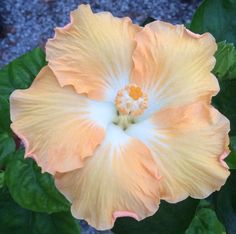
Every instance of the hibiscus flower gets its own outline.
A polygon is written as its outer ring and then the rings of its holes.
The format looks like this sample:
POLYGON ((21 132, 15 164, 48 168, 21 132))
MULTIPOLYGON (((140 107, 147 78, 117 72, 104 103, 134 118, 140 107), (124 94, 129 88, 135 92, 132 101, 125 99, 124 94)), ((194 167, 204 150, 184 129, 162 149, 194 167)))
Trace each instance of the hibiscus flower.
POLYGON ((208 32, 202 35, 194 34, 181 25, 172 25, 168 23, 157 21, 150 23, 143 28, 133 24, 129 18, 117 18, 106 12, 94 14, 88 5, 82 5, 71 14, 71 23, 63 28, 56 28, 55 37, 47 42, 46 49, 48 65, 41 70, 29 89, 14 91, 10 99, 11 109, 12 129, 24 142, 26 150, 26 157, 33 157, 42 170, 54 174, 56 186, 72 204, 72 213, 76 218, 85 219, 94 227, 101 230, 111 228, 117 217, 128 216, 141 220, 157 211, 161 199, 173 203, 178 202, 190 196, 194 198, 204 198, 221 187, 225 182, 229 174, 227 166, 223 160, 229 153, 228 144, 229 121, 211 105, 211 98, 219 92, 219 86, 217 80, 211 72, 215 63, 214 54, 217 48, 214 38, 208 32))

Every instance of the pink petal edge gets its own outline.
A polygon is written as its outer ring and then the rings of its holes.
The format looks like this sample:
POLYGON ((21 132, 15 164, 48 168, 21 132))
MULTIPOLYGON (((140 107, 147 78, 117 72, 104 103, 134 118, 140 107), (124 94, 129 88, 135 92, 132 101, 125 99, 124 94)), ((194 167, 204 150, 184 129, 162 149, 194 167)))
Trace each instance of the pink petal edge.
POLYGON ((128 211, 115 211, 113 214, 112 222, 113 221, 114 223, 116 219, 120 217, 131 217, 137 220, 138 222, 139 220, 138 215, 135 213, 128 211))
POLYGON ((223 167, 226 167, 224 168, 229 169, 229 167, 224 160, 229 154, 230 152, 231 151, 228 150, 224 151, 224 152, 221 156, 220 154, 219 160, 223 167))

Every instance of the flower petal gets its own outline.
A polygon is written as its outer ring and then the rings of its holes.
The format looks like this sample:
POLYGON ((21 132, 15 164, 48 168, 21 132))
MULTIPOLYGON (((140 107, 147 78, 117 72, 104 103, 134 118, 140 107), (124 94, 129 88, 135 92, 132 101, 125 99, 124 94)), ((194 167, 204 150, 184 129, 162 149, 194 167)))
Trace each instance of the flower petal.
POLYGON ((62 86, 67 85, 73 85, 78 93, 86 93, 91 98, 98 100, 114 100, 117 91, 125 86, 128 82, 133 64, 132 61, 132 55, 135 45, 134 36, 139 29, 139 27, 132 24, 131 20, 128 18, 121 19, 114 17, 109 13, 105 12, 93 14, 89 5, 81 5, 79 8, 71 13, 71 23, 65 27, 56 29, 55 38, 48 41, 46 48, 49 64, 62 86))
POLYGON ((94 149, 100 144, 104 137, 105 133, 104 129, 112 120, 115 109, 111 104, 92 101, 81 95, 76 93, 72 87, 67 87, 61 88, 52 72, 48 67, 44 67, 39 74, 29 89, 25 90, 17 90, 13 92, 10 98, 11 117, 12 123, 11 127, 16 134, 24 141, 26 148, 26 155, 34 158, 44 171, 54 174, 56 171, 63 172, 76 169, 82 166, 84 158, 93 154, 94 149))
POLYGON ((229 174, 228 170, 222 163, 222 155, 229 154, 228 143, 229 121, 214 108, 203 102, 199 102, 191 105, 180 108, 171 108, 158 112, 150 118, 127 129, 127 134, 134 136, 146 144, 150 150, 157 165, 160 173, 163 179, 160 181, 161 185, 161 198, 171 202, 177 202, 183 200, 189 195, 194 198, 204 198, 214 191, 219 190, 226 180, 229 174))
POLYGON ((94 227, 100 230, 111 229, 117 217, 126 216, 130 216, 138 220, 142 219, 153 214, 158 209, 159 201, 159 178, 157 174, 157 169, 148 149, 139 141, 126 135, 117 125, 110 125, 104 142, 98 147, 93 157, 89 158, 83 168, 70 172, 62 174, 56 174, 56 186, 72 203, 72 214, 77 218, 86 220, 94 227))
POLYGON ((176 26, 162 22, 156 21, 149 24, 140 32, 136 36, 137 46, 134 52, 133 58, 134 62, 134 70, 132 74, 132 78, 133 82, 142 87, 145 92, 149 94, 149 111, 153 112, 166 107, 174 107, 192 103, 198 100, 205 99, 209 102, 209 98, 217 93, 219 90, 218 82, 211 72, 215 63, 215 59, 213 56, 217 47, 214 39, 208 32, 202 35, 198 35, 190 32, 181 25, 176 26))

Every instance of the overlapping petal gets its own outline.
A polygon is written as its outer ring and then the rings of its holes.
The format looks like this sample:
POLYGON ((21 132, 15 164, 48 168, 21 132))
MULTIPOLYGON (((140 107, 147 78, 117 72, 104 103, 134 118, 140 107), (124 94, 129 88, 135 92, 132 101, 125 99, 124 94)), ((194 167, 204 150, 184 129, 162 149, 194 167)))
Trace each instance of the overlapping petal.
POLYGON ((63 172, 82 167, 84 158, 93 154, 94 149, 100 144, 104 137, 105 133, 105 129, 114 117, 115 110, 112 104, 104 103, 99 103, 96 101, 92 101, 83 96, 76 93, 72 87, 67 87, 61 88, 50 68, 44 67, 38 75, 29 89, 25 90, 18 90, 14 91, 10 98, 12 127, 13 131, 24 141, 26 148, 26 155, 34 158, 42 169, 52 174, 56 172, 63 172))
POLYGON ((65 27, 56 29, 55 38, 48 41, 46 48, 49 64, 56 76, 62 86, 67 85, 73 85, 78 93, 86 93, 91 98, 98 100, 109 100, 113 101, 117 91, 125 86, 128 82, 131 71, 133 65, 132 60, 132 55, 135 45, 134 36, 140 27, 133 25, 129 18, 125 18, 121 19, 114 17, 109 13, 105 12, 93 14, 89 5, 81 5, 79 8, 71 13, 71 23, 65 27))
POLYGON ((134 138, 127 136, 118 126, 110 125, 108 129, 106 137, 104 141, 99 147, 91 158, 88 158, 84 167, 80 169, 70 172, 56 175, 56 186, 72 203, 72 214, 79 219, 85 219, 93 226, 100 230, 107 229, 112 227, 116 218, 122 216, 130 216, 138 220, 142 219, 153 214, 158 209, 159 201, 159 179, 157 169, 148 149, 144 144, 134 138))
POLYGON ((161 175, 160 188, 161 198, 171 202, 177 202, 183 200, 189 195, 194 198, 204 198, 214 191, 219 190, 226 180, 229 174, 228 170, 222 162, 222 156, 229 154, 228 145, 229 141, 228 137, 229 127, 229 121, 215 109, 211 106, 203 102, 200 102, 183 107, 175 108, 171 108, 158 112, 149 119, 134 125, 127 130, 127 134, 134 136, 144 142, 151 152, 161 175))
POLYGON ((208 33, 201 35, 194 34, 189 31, 182 25, 173 26, 172 24, 156 21, 149 24, 140 32, 136 35, 137 46, 133 55, 135 69, 132 74, 132 81, 142 87, 149 96, 149 113, 168 107, 176 107, 204 99, 209 102, 211 96, 216 94, 219 89, 218 82, 211 72, 215 63, 215 59, 213 56, 217 47, 214 38, 208 33))

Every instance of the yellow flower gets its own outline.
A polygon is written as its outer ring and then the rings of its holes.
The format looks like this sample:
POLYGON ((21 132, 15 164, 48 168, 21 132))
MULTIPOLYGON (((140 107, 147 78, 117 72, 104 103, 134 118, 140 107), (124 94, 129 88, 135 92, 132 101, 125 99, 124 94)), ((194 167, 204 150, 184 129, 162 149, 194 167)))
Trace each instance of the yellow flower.
POLYGON ((204 198, 224 184, 229 172, 223 158, 229 153, 228 146, 229 121, 211 105, 211 98, 219 92, 219 84, 211 72, 215 63, 214 54, 217 48, 214 38, 208 33, 201 35, 193 34, 181 25, 176 26, 158 21, 149 24, 142 28, 132 23, 129 18, 119 19, 106 12, 93 14, 88 5, 83 5, 71 13, 71 23, 63 28, 57 28, 55 38, 48 41, 46 48, 48 66, 43 68, 28 90, 15 90, 10 98, 11 106, 12 129, 25 143, 27 157, 33 157, 41 168, 55 176, 56 186, 72 203, 72 213, 76 218, 85 219, 97 229, 108 229, 112 227, 116 218, 122 216, 130 216, 138 220, 154 214, 157 210, 161 198, 170 202, 178 202, 189 196, 196 198, 204 198))

